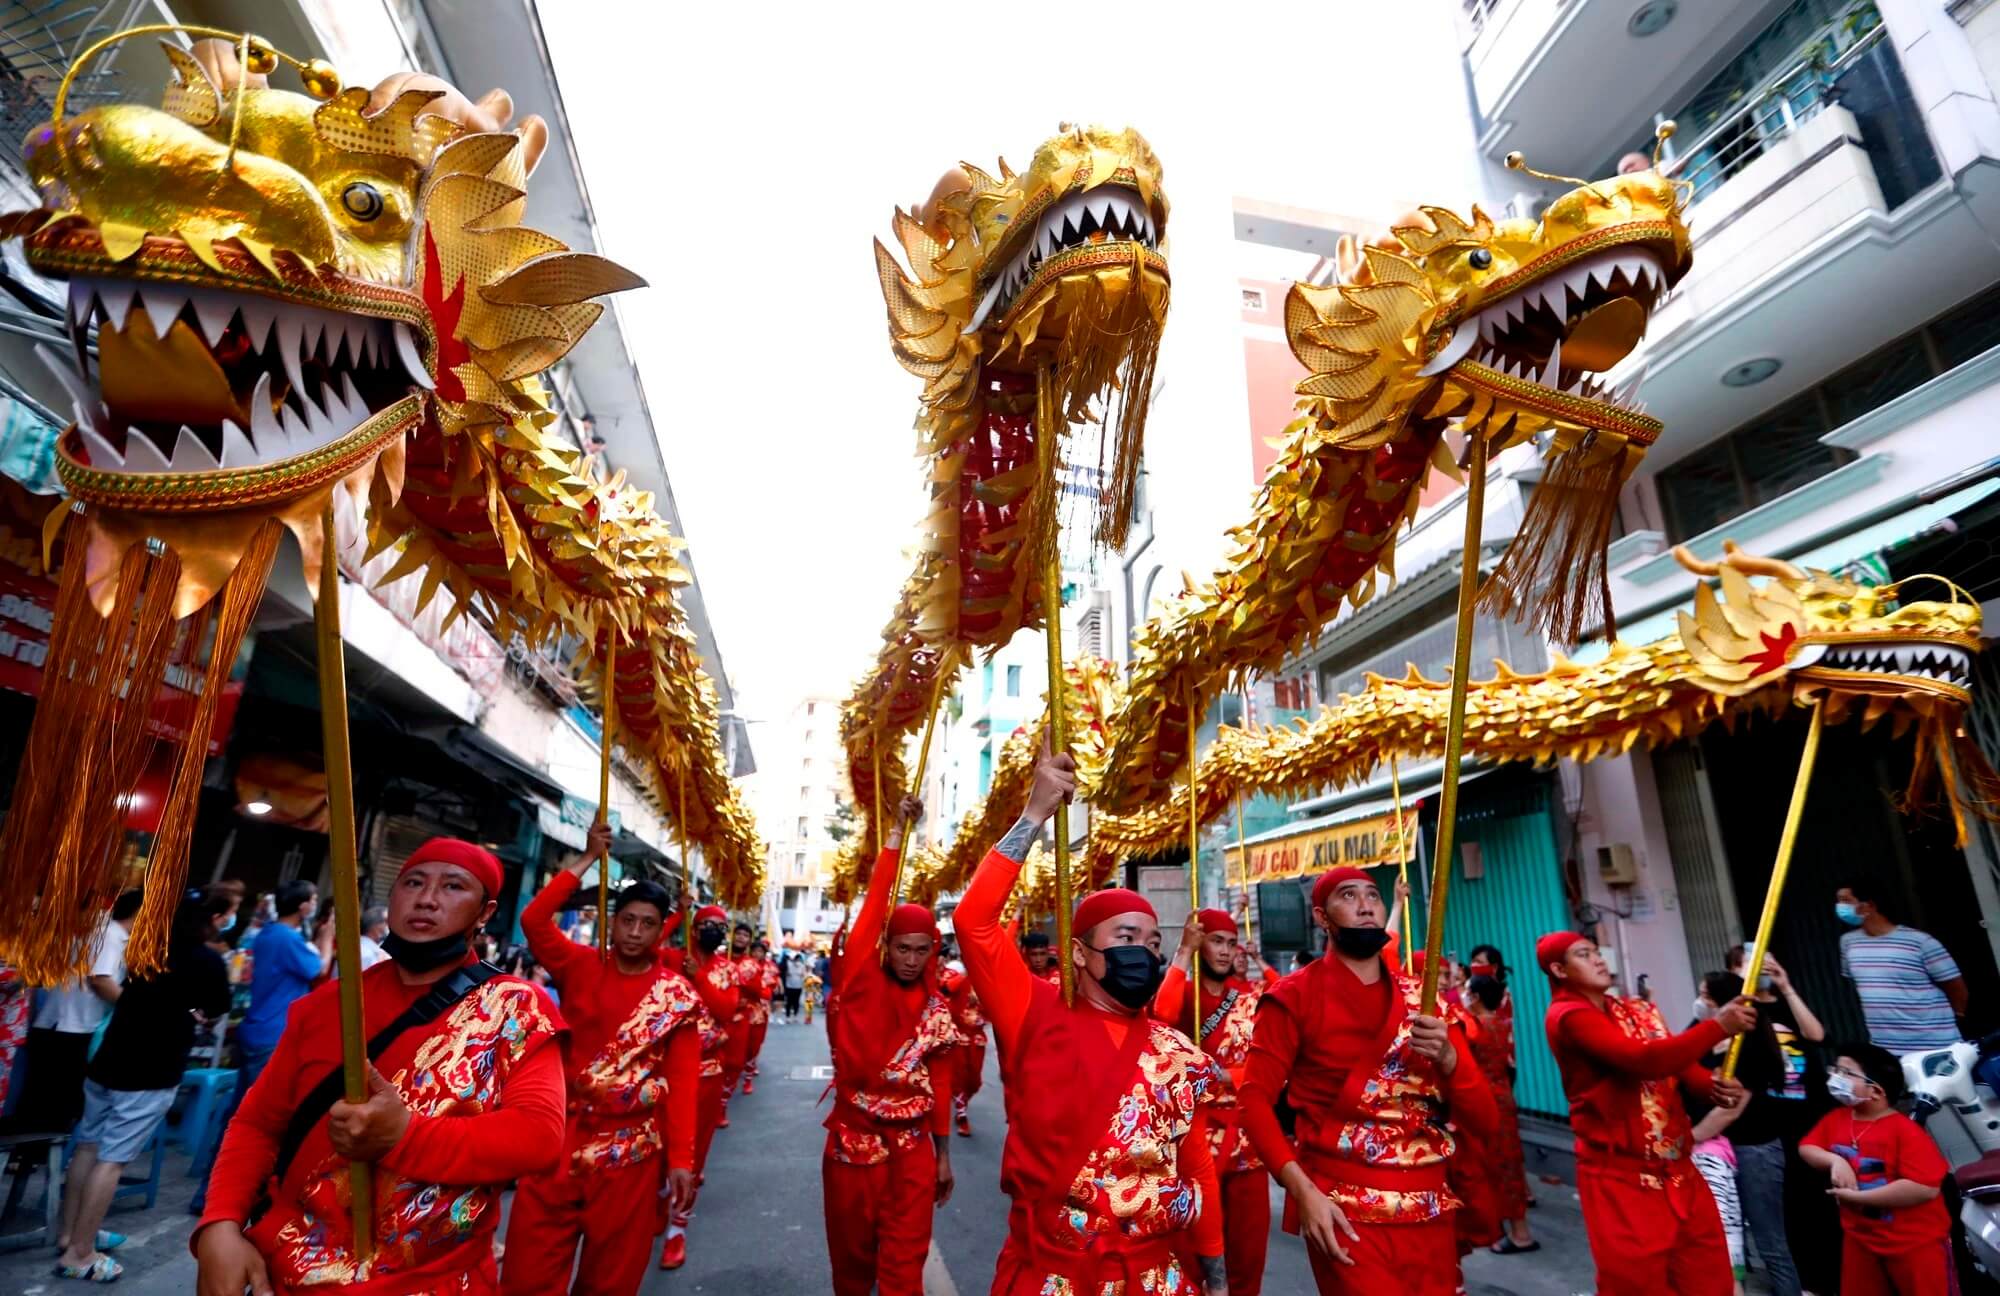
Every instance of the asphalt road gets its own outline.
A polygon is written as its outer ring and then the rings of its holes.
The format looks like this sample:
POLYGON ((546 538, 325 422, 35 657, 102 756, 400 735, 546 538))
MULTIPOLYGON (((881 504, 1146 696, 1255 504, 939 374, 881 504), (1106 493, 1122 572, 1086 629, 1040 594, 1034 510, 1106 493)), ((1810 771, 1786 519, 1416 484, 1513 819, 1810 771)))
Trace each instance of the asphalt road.
MULTIPOLYGON (((765 1047, 762 1076, 754 1093, 733 1100, 730 1129, 719 1132, 693 1228, 688 1265, 674 1273, 653 1270, 643 1289, 649 1296, 709 1292, 731 1296, 823 1296, 830 1288, 821 1204, 822 1094, 828 1083, 824 1029, 773 1025, 765 1047)), ((1007 1202, 999 1188, 999 1159, 1005 1126, 992 1050, 984 1088, 973 1104, 974 1137, 952 1140, 957 1186, 953 1200, 938 1212, 926 1296, 983 1296, 1005 1233, 1007 1202)), ((1477 1253, 1466 1261, 1467 1290, 1475 1296, 1564 1296, 1592 1291, 1592 1275, 1573 1188, 1543 1184, 1532 1224, 1545 1246, 1536 1256, 1503 1258, 1477 1253)), ((194 1267, 187 1251, 187 1203, 193 1190, 182 1156, 170 1155, 162 1179, 158 1206, 149 1212, 121 1204, 106 1225, 130 1236, 118 1254, 128 1269, 117 1289, 129 1296, 185 1296, 194 1288, 194 1267)), ((39 1249, 0 1254, 0 1292, 48 1296, 85 1289, 50 1277, 51 1252, 39 1249)), ((1312 1291, 1302 1246, 1273 1227, 1265 1289, 1274 1296, 1312 1291)), ((39 1178, 29 1206, 39 1202, 39 1178)))

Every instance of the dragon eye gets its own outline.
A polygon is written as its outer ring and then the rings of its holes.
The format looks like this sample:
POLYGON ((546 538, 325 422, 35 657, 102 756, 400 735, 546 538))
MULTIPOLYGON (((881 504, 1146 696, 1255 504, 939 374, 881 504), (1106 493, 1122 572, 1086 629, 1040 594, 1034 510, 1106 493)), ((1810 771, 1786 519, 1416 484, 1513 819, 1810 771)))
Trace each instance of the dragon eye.
POLYGON ((381 215, 385 205, 382 195, 373 185, 363 182, 356 182, 348 185, 343 191, 340 202, 349 215, 360 221, 372 221, 381 215))
POLYGON ((1479 270, 1484 270, 1490 267, 1493 259, 1490 251, 1482 248, 1474 250, 1467 255, 1468 264, 1473 268, 1479 270))

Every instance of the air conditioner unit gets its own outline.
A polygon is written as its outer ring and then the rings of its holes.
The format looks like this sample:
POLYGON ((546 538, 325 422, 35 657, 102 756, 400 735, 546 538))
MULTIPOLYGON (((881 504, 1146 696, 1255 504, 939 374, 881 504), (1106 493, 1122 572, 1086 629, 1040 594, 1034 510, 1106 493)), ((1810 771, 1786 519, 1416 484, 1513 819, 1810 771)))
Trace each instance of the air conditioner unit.
POLYGON ((1630 845, 1621 843, 1598 848, 1598 865, 1601 880, 1609 886, 1634 886, 1638 881, 1638 869, 1636 857, 1630 845))

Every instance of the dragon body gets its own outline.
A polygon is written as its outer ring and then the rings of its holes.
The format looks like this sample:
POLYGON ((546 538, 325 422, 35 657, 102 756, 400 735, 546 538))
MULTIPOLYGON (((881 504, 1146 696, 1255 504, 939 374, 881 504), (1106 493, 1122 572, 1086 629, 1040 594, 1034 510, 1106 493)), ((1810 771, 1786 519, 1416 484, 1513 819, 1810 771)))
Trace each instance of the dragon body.
MULTIPOLYGON (((547 138, 539 118, 510 125, 511 105, 500 91, 474 103, 436 78, 400 75, 373 89, 341 88, 330 69, 311 64, 306 95, 269 87, 275 56, 254 40, 163 46, 175 74, 161 105, 109 104, 54 121, 29 138, 26 157, 43 203, 0 223, 39 272, 68 281, 74 365, 56 362, 77 416, 58 444, 58 470, 77 507, 54 515, 48 539, 64 541, 66 601, 94 607, 102 622, 67 614, 79 657, 98 656, 128 619, 147 628, 126 660, 198 652, 209 623, 245 622, 262 588, 279 527, 297 537, 311 585, 333 545, 351 565, 397 549, 384 581, 420 578, 419 608, 448 593, 448 619, 475 613, 503 640, 578 641, 597 670, 614 635, 621 647, 612 695, 619 733, 667 806, 687 806, 686 829, 738 904, 761 889, 761 847, 720 763, 715 703, 676 597, 689 578, 649 497, 616 479, 603 483, 549 430, 557 418, 537 374, 567 354, 604 309, 592 298, 641 284, 635 275, 522 224, 526 184, 547 138)), ((55 876, 27 872, 43 832, 14 814, 0 845, 11 881, 86 909, 112 879, 99 846, 62 844, 55 876)), ((48 822, 117 818, 110 803, 127 771, 122 747, 68 791, 47 789, 61 755, 53 731, 30 743, 28 770, 41 769, 48 822)), ((148 909, 134 935, 137 967, 157 956, 184 860, 156 844, 148 909)), ((75 721, 58 698, 45 693, 37 731, 75 721)), ((45 971, 74 951, 36 944, 45 971)), ((218 638, 210 664, 235 655, 236 639, 218 638)), ((0 931, 13 959, 28 935, 0 931)), ((192 785, 173 790, 192 815, 192 785)))
POLYGON ((1652 305, 1689 268, 1690 245, 1674 184, 1651 170, 1579 187, 1553 202, 1540 221, 1493 221, 1475 207, 1470 220, 1430 207, 1374 244, 1343 243, 1340 281, 1329 286, 1293 285, 1286 302, 1286 336, 1309 375, 1298 384, 1298 415, 1256 498, 1252 520, 1231 533, 1228 564, 1143 626, 1100 776, 1085 788, 1092 805, 1112 815, 1133 814, 1162 800, 1187 757, 1187 729, 1230 682, 1277 668, 1344 606, 1367 602, 1381 574, 1394 580, 1395 532, 1414 517, 1429 471, 1459 472, 1447 431, 1485 439, 1491 452, 1533 440, 1551 464, 1486 596, 1503 610, 1529 610, 1567 642, 1603 599, 1603 546, 1618 488, 1662 428, 1638 407, 1631 382, 1610 391, 1600 378, 1639 343, 1652 305))
POLYGON ((1136 131, 1067 126, 1042 144, 1020 174, 1002 162, 995 176, 967 163, 946 173, 924 205, 894 214, 894 232, 908 269, 878 240, 874 250, 896 360, 924 382, 916 431, 930 496, 915 568, 904 586, 875 662, 843 708, 842 735, 854 802, 868 824, 878 815, 876 785, 891 803, 904 787, 903 742, 922 722, 951 674, 972 652, 997 646, 1047 618, 1044 574, 1060 523, 1060 477, 1069 430, 1103 412, 1097 536, 1120 544, 1133 507, 1142 435, 1169 285, 1163 248, 1168 209, 1155 156, 1136 131))
MULTIPOLYGON (((1704 583, 1677 633, 1642 647, 1615 641, 1607 655, 1589 665, 1559 659, 1546 671, 1522 674, 1497 661, 1494 675, 1468 685, 1466 753, 1485 761, 1588 760, 1688 738, 1710 726, 1818 700, 1831 723, 1887 724, 1897 736, 1914 733, 1918 751, 1907 802, 1919 805, 1938 781, 1963 836, 1966 813, 1991 817, 2000 805, 2000 780, 1963 728, 1982 631, 1979 606, 1954 590, 1945 601, 1898 601, 1902 589, 1869 586, 1732 550, 1720 565, 1679 556, 1692 571, 1720 580, 1720 597, 1704 583)), ((1442 756, 1449 682, 1425 679, 1413 670, 1402 680, 1370 675, 1366 689, 1328 704, 1314 719, 1276 730, 1224 729, 1199 760, 1195 813, 1204 824, 1225 816, 1239 796, 1261 793, 1297 797, 1358 782, 1390 761, 1442 756)), ((959 885, 1024 804, 1038 740, 1023 733, 1007 744, 996 763, 992 795, 960 828, 953 844, 923 863, 944 889, 959 885)), ((1185 848, 1189 811, 1185 781, 1172 797, 1130 814, 1092 816, 1086 885, 1100 885, 1124 859, 1185 848)), ((1101 738, 1083 769, 1102 770, 1101 738)), ((1119 699, 1100 694, 1115 715, 1119 699)))

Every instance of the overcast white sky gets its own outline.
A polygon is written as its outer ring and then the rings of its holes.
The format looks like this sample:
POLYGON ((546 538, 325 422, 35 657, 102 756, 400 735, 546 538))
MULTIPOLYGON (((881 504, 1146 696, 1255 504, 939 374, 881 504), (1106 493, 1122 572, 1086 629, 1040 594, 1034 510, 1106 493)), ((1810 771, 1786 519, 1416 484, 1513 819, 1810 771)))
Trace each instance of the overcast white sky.
POLYGON ((841 694, 871 658, 906 568, 924 495, 911 432, 920 384, 892 360, 869 239, 887 235, 892 208, 918 202, 957 160, 1023 162, 1062 119, 1135 126, 1148 136, 1163 164, 1174 293, 1147 451, 1153 503, 1180 541, 1173 565, 1203 571, 1220 556, 1222 529, 1246 517, 1250 498, 1236 276, 1250 262, 1232 240, 1232 195, 1386 219, 1415 199, 1461 207, 1477 195, 1463 80, 1447 0, 1321 0, 1317 3, 1118 6, 1030 3, 696 5, 545 1, 539 6, 608 255, 646 276, 652 287, 619 299, 711 616, 746 716, 779 721, 807 693, 841 694))

